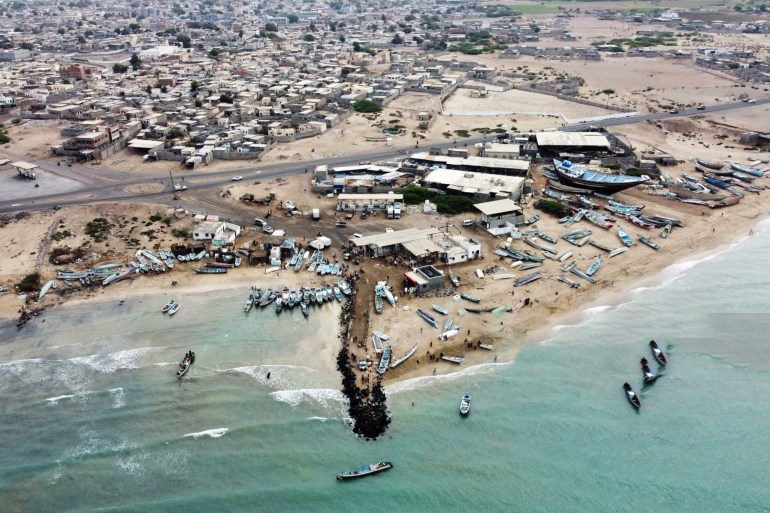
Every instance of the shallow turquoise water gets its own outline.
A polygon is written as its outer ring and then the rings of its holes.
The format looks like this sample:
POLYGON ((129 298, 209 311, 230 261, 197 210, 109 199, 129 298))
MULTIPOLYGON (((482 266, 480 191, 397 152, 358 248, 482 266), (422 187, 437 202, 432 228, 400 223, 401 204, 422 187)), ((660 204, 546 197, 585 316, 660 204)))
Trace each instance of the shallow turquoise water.
POLYGON ((768 511, 767 465, 770 456, 765 433, 770 417, 770 354, 766 335, 770 326, 770 275, 765 271, 770 234, 763 232, 730 250, 700 262, 670 268, 648 289, 632 291, 622 304, 585 311, 579 325, 562 328, 548 341, 527 346, 512 363, 474 367, 454 376, 421 379, 388 388, 393 423, 383 440, 362 442, 346 427, 337 374, 328 375, 311 364, 296 365, 294 338, 323 329, 320 316, 304 319, 253 312, 245 319, 233 294, 186 300, 185 309, 195 313, 182 324, 155 315, 160 298, 145 298, 124 306, 108 305, 46 312, 46 323, 33 322, 20 332, 6 325, 2 330, 0 377, 0 442, 0 511, 240 512, 269 511, 425 511, 620 512, 624 511, 733 512, 768 511), (646 342, 653 337, 666 347, 671 363, 655 386, 641 387, 638 358, 650 355, 646 342), (337 470, 388 459, 395 469, 359 482, 336 483, 337 470), (200 359, 180 386, 173 378, 173 365, 188 347, 194 347, 200 359), (637 414, 627 404, 620 385, 628 379, 642 395, 643 407, 637 414), (466 419, 458 415, 459 398, 466 392, 473 394, 473 409, 466 419))

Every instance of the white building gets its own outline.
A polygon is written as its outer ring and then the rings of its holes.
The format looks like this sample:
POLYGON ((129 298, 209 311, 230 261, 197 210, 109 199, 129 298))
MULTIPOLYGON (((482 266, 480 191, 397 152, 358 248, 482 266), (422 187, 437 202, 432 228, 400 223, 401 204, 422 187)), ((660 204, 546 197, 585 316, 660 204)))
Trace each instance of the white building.
POLYGON ((193 230, 193 240, 209 240, 213 246, 226 246, 234 243, 236 238, 241 232, 241 227, 234 224, 221 221, 203 221, 196 225, 193 230))
POLYGON ((516 225, 523 223, 524 219, 523 211, 521 207, 513 201, 509 199, 502 199, 500 200, 476 204, 475 207, 482 212, 481 221, 488 232, 494 235, 499 235, 511 232, 516 225))

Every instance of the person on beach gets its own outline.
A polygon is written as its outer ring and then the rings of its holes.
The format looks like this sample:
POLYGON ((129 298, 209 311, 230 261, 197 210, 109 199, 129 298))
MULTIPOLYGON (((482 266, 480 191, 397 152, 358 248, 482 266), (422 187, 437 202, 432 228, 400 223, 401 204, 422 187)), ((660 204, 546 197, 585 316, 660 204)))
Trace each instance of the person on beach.
POLYGON ((496 354, 494 357, 494 362, 496 362, 498 357, 497 356, 496 354))

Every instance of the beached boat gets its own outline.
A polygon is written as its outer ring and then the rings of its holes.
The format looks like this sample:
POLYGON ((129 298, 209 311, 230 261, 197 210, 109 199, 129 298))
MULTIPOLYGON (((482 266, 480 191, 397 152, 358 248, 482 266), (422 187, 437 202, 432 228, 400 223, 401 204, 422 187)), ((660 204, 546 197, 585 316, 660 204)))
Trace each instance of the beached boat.
POLYGON ((467 394, 466 394, 462 397, 460 405, 460 411, 461 415, 466 415, 469 413, 471 405, 471 396, 467 394))
POLYGON ((442 360, 448 361, 452 363, 461 364, 464 360, 465 359, 461 356, 451 356, 441 353, 440 356, 442 360))
POLYGON ((724 164, 716 162, 704 160, 703 159, 695 158, 695 162, 699 165, 712 170, 719 170, 723 168, 724 164))
POLYGON ((524 224, 528 226, 533 224, 537 222, 540 218, 541 217, 537 214, 534 215, 524 221, 524 224))
POLYGON ((275 299, 275 295, 273 294, 272 289, 267 289, 260 299, 259 305, 260 307, 264 307, 271 303, 275 299))
POLYGON ((663 351, 653 339, 649 343, 652 353, 657 362, 665 367, 667 364, 667 359, 663 351))
POLYGON ((567 284, 572 288, 581 288, 581 285, 573 280, 565 276, 561 275, 559 275, 556 279, 567 284))
POLYGON ((641 405, 641 401, 636 393, 627 381, 623 386, 624 392, 629 402, 634 408, 639 409, 641 405))
POLYGON ((573 251, 567 251, 557 256, 557 260, 560 262, 564 262, 565 261, 573 255, 573 251))
POLYGON ((474 303, 480 303, 481 299, 470 295, 465 293, 461 293, 461 298, 474 303))
POLYGON ((588 276, 592 276, 597 272, 601 265, 601 258, 597 257, 592 264, 584 273, 588 276))
POLYGON ((374 305, 375 311, 377 314, 381 314, 383 310, 383 301, 382 296, 378 293, 380 292, 375 292, 374 301, 374 305))
POLYGON ((541 278, 542 277, 541 272, 537 271, 521 278, 514 283, 514 287, 519 287, 528 284, 541 278))
POLYGON ((608 258, 612 258, 616 256, 626 252, 628 249, 628 247, 619 247, 609 252, 608 257, 608 258))
POLYGON ((195 267, 194 272, 200 274, 223 274, 227 273, 227 269, 225 268, 196 268, 195 267))
POLYGON ((418 315, 433 327, 438 329, 438 325, 435 319, 429 314, 420 309, 417 309, 416 311, 418 315))
POLYGON ((280 314, 283 308, 284 302, 283 298, 281 297, 276 297, 274 307, 277 314, 280 314))
POLYGON ((443 315, 447 315, 448 313, 449 312, 445 309, 437 305, 433 304, 430 306, 434 309, 433 310, 443 315))
POLYGON ((170 307, 167 312, 169 316, 173 316, 179 309, 182 306, 178 303, 176 303, 170 307))
POLYGON ((571 268, 570 272, 592 284, 596 283, 595 279, 576 268, 571 268))
MULTIPOLYGON (((515 278, 515 274, 509 273, 497 273, 493 275, 492 274, 492 279, 495 280, 510 279, 515 278)), ((532 264, 530 265, 534 265, 538 266, 542 264, 532 264)))
POLYGON ((449 269, 449 274, 450 280, 455 287, 458 287, 459 285, 459 278, 450 270, 449 269))
POLYGON ((584 166, 578 164, 574 164, 566 159, 562 161, 555 159, 553 161, 555 170, 561 182, 580 187, 596 190, 612 192, 620 191, 649 181, 649 177, 645 175, 639 176, 615 175, 607 173, 592 171, 584 166))
POLYGON ((532 269, 540 267, 543 264, 534 262, 522 265, 520 269, 523 271, 532 269))
POLYGON ((666 239, 669 235, 672 229, 672 225, 671 224, 667 224, 661 233, 661 238, 666 239))
POLYGON ((613 248, 594 240, 590 240, 589 242, 592 246, 596 247, 601 250, 609 252, 613 250, 613 248))
POLYGON ((343 298, 343 295, 339 287, 335 285, 333 288, 335 299, 339 302, 341 302, 343 298))
POLYGON ((658 244, 647 238, 638 234, 637 233, 640 242, 657 251, 661 248, 658 244))
POLYGON ((254 299, 253 292, 251 295, 250 293, 245 303, 244 310, 246 312, 250 311, 254 304, 254 299))
POLYGON ((343 279, 338 281, 338 285, 343 294, 347 296, 351 294, 351 290, 350 286, 346 280, 343 279))
POLYGON ((632 246, 633 242, 631 238, 625 230, 619 225, 617 225, 618 236, 623 243, 624 244, 628 247, 632 246))
POLYGON ((445 332, 451 329, 452 323, 452 318, 450 315, 445 321, 443 327, 442 332, 445 332))
POLYGON ((450 329, 438 336, 439 340, 445 341, 458 335, 459 334, 459 330, 455 329, 450 329))
POLYGON ((490 350, 488 351, 494 350, 494 346, 492 344, 480 343, 478 345, 481 349, 490 350))
POLYGON ((204 265, 205 268, 217 268, 230 269, 235 267, 234 264, 230 263, 218 262, 206 262, 204 265))
POLYGON ((602 228, 608 229, 612 227, 612 223, 602 214, 596 211, 591 210, 589 211, 584 211, 584 217, 590 222, 602 228))
POLYGON ((391 348, 390 344, 387 344, 384 349, 381 358, 378 368, 378 373, 383 374, 387 371, 390 360, 391 352, 391 348))
POLYGON ((392 463, 388 462, 381 462, 373 464, 362 467, 356 469, 343 471, 337 474, 337 480, 345 480, 363 477, 375 474, 389 469, 393 467, 392 463))
POLYGON ((762 177, 764 173, 763 171, 759 169, 746 167, 741 165, 736 162, 732 161, 727 161, 731 168, 736 171, 749 174, 755 176, 762 177))
POLYGON ((171 300, 165 304, 162 308, 162 313, 166 313, 176 304, 175 300, 171 300))
POLYGON ((40 301, 50 289, 54 288, 55 289, 56 288, 56 284, 54 280, 49 280, 41 289, 39 292, 38 297, 38 301, 40 301))
POLYGON ((180 363, 176 372, 176 376, 179 380, 187 373, 191 366, 195 361, 195 353, 191 351, 188 351, 183 359, 180 363))
POLYGON ((303 316, 307 317, 309 314, 308 306, 304 299, 301 299, 299 303, 303 316))
POLYGON ((574 260, 573 260, 561 267, 561 270, 564 272, 569 272, 570 270, 574 268, 577 262, 574 260))
POLYGON ((640 362, 642 373, 643 380, 645 384, 650 384, 655 382, 661 375, 654 374, 649 367, 648 362, 646 358, 642 357, 640 362))
POLYGON ((415 344, 406 354, 399 358, 392 361, 390 365, 390 368, 395 368, 415 354, 417 349, 417 344, 415 344))

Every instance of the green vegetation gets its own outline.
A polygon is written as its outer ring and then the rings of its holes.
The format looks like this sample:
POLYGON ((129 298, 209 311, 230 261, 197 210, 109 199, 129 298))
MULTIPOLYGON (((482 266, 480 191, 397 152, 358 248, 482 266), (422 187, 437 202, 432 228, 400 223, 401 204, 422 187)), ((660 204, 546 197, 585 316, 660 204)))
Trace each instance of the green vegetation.
POLYGON ((354 103, 352 108, 355 112, 364 113, 378 113, 382 111, 382 106, 370 100, 359 100, 354 103))
POLYGON ((540 199, 535 202, 534 207, 546 213, 560 218, 571 214, 571 209, 558 201, 550 199, 540 199))
POLYGON ((633 39, 627 38, 616 38, 605 42, 601 41, 592 43, 594 46, 609 45, 614 45, 622 49, 625 45, 629 49, 633 49, 644 48, 654 46, 676 46, 677 43, 673 33, 664 33, 657 36, 640 36, 633 39))
POLYGON ((96 218, 87 223, 84 232, 87 235, 93 238, 95 242, 102 242, 106 240, 113 226, 106 218, 96 218))
POLYGON ((185 239, 189 237, 190 235, 190 229, 188 228, 173 228, 171 231, 172 236, 185 239))
POLYGON ((26 276, 16 285, 17 289, 21 292, 29 293, 39 291, 41 287, 41 277, 39 273, 33 273, 26 276))
POLYGON ((7 132, 7 130, 1 123, 0 125, 0 144, 5 144, 10 142, 11 140, 7 132))
POLYGON ((456 214, 475 211, 473 199, 467 196, 442 194, 438 192, 419 186, 409 186, 397 191, 404 195, 404 202, 407 204, 423 204, 426 199, 436 204, 439 213, 448 214, 456 214))
POLYGON ((353 50, 356 52, 363 52, 373 56, 376 55, 376 52, 370 48, 362 46, 360 43, 354 41, 353 46, 353 50))
POLYGON ((128 71, 128 66, 122 64, 116 63, 112 65, 112 68, 114 73, 124 73, 128 71))
POLYGON ((455 134, 459 137, 461 137, 465 138, 470 137, 471 133, 467 130, 461 129, 459 130, 455 130, 455 134))
POLYGON ((477 31, 467 34, 467 41, 449 47, 448 51, 456 51, 468 55, 478 55, 482 53, 492 53, 497 50, 502 50, 508 47, 504 44, 498 44, 493 41, 491 33, 487 31, 477 31))
POLYGON ((72 236, 72 233, 68 230, 64 230, 62 231, 58 231, 54 233, 51 237, 53 240, 58 242, 64 239, 72 236))
POLYGON ((450 138, 452 137, 452 133, 450 132, 445 132, 447 131, 443 132, 442 131, 442 135, 446 138, 450 138))

